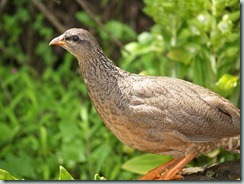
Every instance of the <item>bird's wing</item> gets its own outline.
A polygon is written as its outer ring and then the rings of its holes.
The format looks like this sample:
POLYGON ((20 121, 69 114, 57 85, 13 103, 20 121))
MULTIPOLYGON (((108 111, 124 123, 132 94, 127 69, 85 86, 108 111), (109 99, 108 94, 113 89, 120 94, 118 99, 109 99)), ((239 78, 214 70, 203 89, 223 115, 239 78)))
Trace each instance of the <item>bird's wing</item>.
POLYGON ((168 132, 172 131, 176 131, 187 137, 188 140, 194 142, 204 142, 225 137, 238 135, 240 132, 240 114, 239 109, 234 106, 231 102, 202 87, 182 80, 172 78, 160 77, 139 77, 135 80, 133 80, 132 87, 130 93, 130 111, 131 115, 128 116, 128 120, 151 129, 155 128, 155 130, 168 132))

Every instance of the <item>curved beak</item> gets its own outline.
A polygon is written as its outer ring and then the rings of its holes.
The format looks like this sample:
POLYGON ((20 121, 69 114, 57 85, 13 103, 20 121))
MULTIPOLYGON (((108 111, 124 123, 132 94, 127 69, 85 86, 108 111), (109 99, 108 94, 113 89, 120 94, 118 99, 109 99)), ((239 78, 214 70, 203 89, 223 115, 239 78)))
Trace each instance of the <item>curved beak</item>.
POLYGON ((60 36, 55 38, 52 40, 51 41, 49 44, 50 45, 56 45, 61 46, 65 45, 64 36, 63 34, 61 35, 60 36))

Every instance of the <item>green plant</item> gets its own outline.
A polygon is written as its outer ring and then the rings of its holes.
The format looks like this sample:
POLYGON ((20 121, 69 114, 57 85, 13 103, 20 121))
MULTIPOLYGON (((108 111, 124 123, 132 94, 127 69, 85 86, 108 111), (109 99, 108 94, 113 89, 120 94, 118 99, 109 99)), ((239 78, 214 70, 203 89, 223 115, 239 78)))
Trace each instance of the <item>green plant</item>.
POLYGON ((121 66, 127 70, 140 72, 146 69, 146 74, 169 76, 186 79, 211 89, 223 95, 224 97, 229 98, 237 105, 239 105, 240 87, 239 81, 240 71, 240 26, 239 21, 240 12, 239 1, 226 0, 218 1, 214 0, 210 1, 198 0, 177 1, 145 0, 145 6, 144 11, 154 19, 155 23, 150 32, 143 32, 138 37, 138 41, 127 44, 125 47, 128 52, 122 52, 123 56, 121 60, 121 66))

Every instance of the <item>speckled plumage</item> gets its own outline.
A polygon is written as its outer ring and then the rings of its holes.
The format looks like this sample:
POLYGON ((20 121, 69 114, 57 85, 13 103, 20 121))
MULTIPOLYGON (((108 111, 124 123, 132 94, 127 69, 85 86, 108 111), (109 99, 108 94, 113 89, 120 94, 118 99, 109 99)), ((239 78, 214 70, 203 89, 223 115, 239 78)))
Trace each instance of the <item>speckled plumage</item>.
POLYGON ((88 90, 89 95, 97 111, 100 115, 105 124, 114 134, 117 138, 125 144, 142 151, 160 154, 168 154, 178 158, 191 153, 197 150, 201 152, 207 152, 220 146, 231 151, 238 151, 240 144, 240 111, 229 101, 207 89, 189 82, 174 78, 164 77, 143 76, 129 73, 115 66, 104 54, 94 37, 88 32, 82 29, 73 28, 67 31, 62 35, 50 42, 51 45, 55 45, 57 41, 64 48, 76 57, 78 60, 82 75, 88 90))

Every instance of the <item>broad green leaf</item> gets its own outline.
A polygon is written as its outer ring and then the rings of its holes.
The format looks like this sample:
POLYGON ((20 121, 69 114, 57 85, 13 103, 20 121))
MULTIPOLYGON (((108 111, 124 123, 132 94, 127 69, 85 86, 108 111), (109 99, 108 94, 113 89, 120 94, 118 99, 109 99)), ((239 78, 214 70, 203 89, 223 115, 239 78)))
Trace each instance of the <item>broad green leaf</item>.
POLYGON ((0 169, 0 180, 19 180, 13 176, 8 172, 4 170, 0 169))
POLYGON ((173 49, 167 53, 167 57, 171 59, 172 60, 180 62, 185 64, 189 64, 190 62, 191 56, 187 51, 182 48, 183 49, 173 49))
POLYGON ((59 180, 74 180, 74 179, 70 174, 64 167, 60 166, 60 169, 59 180))
POLYGON ((126 170, 134 173, 141 174, 141 175, 145 174, 152 169, 172 159, 172 157, 170 156, 166 156, 150 154, 143 154, 145 155, 135 157, 131 159, 122 165, 122 168, 126 170))

